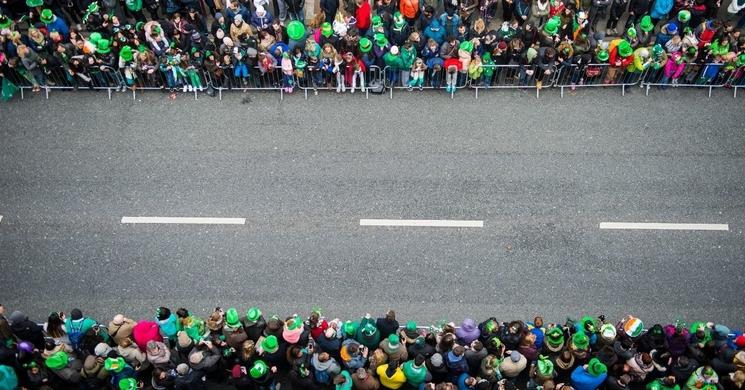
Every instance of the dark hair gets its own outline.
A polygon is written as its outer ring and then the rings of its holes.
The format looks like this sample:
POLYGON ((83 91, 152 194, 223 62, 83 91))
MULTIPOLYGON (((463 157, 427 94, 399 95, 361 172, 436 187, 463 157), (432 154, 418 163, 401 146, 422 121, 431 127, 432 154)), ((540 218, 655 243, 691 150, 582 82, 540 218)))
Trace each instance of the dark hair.
POLYGON ((183 308, 179 308, 176 313, 179 318, 185 318, 189 317, 189 312, 187 309, 183 308))
POLYGON ((65 332, 63 328, 64 323, 57 312, 52 312, 49 316, 47 320, 47 327, 46 332, 50 337, 55 338, 59 338, 64 336, 65 332))
POLYGON ((165 320, 169 318, 171 314, 170 309, 160 306, 157 311, 157 316, 158 320, 162 321, 165 320))
POLYGON ((418 353, 414 360, 416 366, 420 366, 424 363, 426 359, 425 359, 424 355, 418 353))

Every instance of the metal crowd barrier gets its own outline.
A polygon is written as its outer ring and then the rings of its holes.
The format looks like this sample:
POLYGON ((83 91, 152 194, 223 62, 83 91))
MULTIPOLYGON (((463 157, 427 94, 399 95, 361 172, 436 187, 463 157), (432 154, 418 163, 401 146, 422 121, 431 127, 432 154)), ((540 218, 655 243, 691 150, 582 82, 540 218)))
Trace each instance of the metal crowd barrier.
POLYGON ((733 95, 735 99, 737 96, 737 92, 738 88, 745 88, 745 66, 741 66, 733 71, 728 82, 728 84, 724 87, 729 86, 733 88, 733 95))
POLYGON ((237 75, 233 65, 210 72, 204 72, 206 83, 218 92, 219 99, 222 100, 222 95, 223 91, 239 90, 245 92, 249 90, 267 90, 280 92, 280 99, 283 99, 282 76, 281 66, 277 66, 263 73, 259 67, 246 67, 244 72, 240 68, 237 75))
POLYGON ((515 64, 516 65, 481 65, 484 69, 485 73, 493 73, 489 76, 482 74, 481 82, 476 84, 471 81, 471 87, 475 89, 477 99, 479 89, 535 89, 537 99, 540 95, 540 89, 553 86, 554 78, 557 72, 556 67, 552 67, 548 74, 539 67, 535 66, 525 67, 515 64))
MULTIPOLYGON (((387 66, 383 70, 383 81, 384 87, 388 89, 390 94, 390 99, 393 99, 393 89, 408 89, 408 82, 410 78, 410 70, 394 70, 387 66)), ((426 68, 422 89, 441 89, 446 87, 448 77, 446 69, 442 67, 436 68, 426 68)), ((467 87, 468 77, 467 71, 461 70, 451 77, 456 77, 455 89, 461 89, 467 87)), ((454 90, 450 92, 451 99, 454 99, 454 90)))
MULTIPOLYGON (((312 91, 314 95, 318 95, 318 90, 333 91, 342 91, 342 89, 338 84, 339 80, 345 83, 344 91, 351 88, 351 81, 349 86, 346 85, 347 81, 343 76, 337 80, 336 75, 315 67, 308 67, 303 70, 301 75, 296 75, 296 84, 304 93, 305 98, 308 99, 308 92, 312 91)), ((355 87, 365 93, 366 98, 369 98, 369 89, 370 85, 376 82, 382 82, 382 74, 381 70, 378 66, 372 65, 365 70, 363 81, 358 78, 355 81, 355 87)))
POLYGON ((667 80, 664 76, 664 68, 653 70, 649 70, 647 75, 642 83, 646 90, 646 95, 648 95, 651 87, 656 86, 663 88, 672 87, 702 88, 707 88, 709 98, 711 95, 713 88, 721 88, 728 84, 731 75, 735 71, 725 71, 725 64, 719 63, 707 63, 703 64, 687 63, 684 68, 679 78, 675 80, 667 80))
POLYGON ((583 66, 573 65, 567 68, 566 66, 560 67, 558 72, 554 81, 554 86, 561 88, 561 97, 564 97, 564 88, 609 87, 621 87, 624 97, 626 87, 637 85, 645 78, 646 72, 630 72, 626 69, 618 67, 613 67, 608 64, 588 64, 583 66))

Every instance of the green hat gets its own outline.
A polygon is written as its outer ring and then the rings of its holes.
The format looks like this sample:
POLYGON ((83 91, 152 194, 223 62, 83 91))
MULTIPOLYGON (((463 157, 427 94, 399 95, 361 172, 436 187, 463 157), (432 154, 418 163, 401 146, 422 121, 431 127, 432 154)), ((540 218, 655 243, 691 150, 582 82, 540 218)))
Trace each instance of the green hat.
MULTIPOLYGON (((94 2, 90 4, 89 5, 87 8, 87 12, 90 13, 94 13, 99 11, 99 6, 97 2, 94 2)), ((44 0, 39 0, 40 2, 44 0)))
MULTIPOLYGON (((492 319, 489 319, 486 323, 484 327, 484 328, 488 334, 492 333, 497 330, 498 330, 498 325, 496 321, 492 319)), ((487 51, 485 54, 489 54, 487 51)))
POLYGON ((408 321, 406 324, 406 330, 410 332, 415 332, 417 329, 417 324, 413 321, 408 321))
MULTIPOLYGON (((564 343, 564 333, 562 329, 558 327, 553 327, 546 332, 546 340, 547 344, 551 346, 556 348, 561 347, 564 343)), ((606 54, 607 57, 607 51, 606 54)))
POLYGON ((239 316, 237 311, 236 309, 231 307, 227 310, 226 314, 225 319, 227 325, 232 328, 236 328, 240 326, 239 316))
POLYGON ((277 351, 278 349, 278 341, 276 336, 272 335, 270 335, 263 339, 261 346, 264 351, 268 353, 273 353, 277 351))
POLYGON ((118 373, 125 369, 126 363, 122 357, 119 357, 115 359, 113 358, 107 358, 104 363, 104 366, 107 371, 113 371, 116 373, 118 373))
POLYGON ((362 334, 369 337, 375 335, 378 331, 374 324, 367 322, 360 331, 362 334))
POLYGON ((652 52, 654 56, 661 56, 664 52, 664 50, 660 44, 655 44, 652 49, 652 52))
POLYGON ((393 18, 394 26, 398 28, 402 27, 406 22, 402 14, 398 11, 397 10, 394 14, 393 18))
POLYGON ((66 367, 68 363, 68 356, 66 352, 62 351, 58 351, 50 356, 46 359, 45 363, 47 367, 53 370, 60 370, 66 367))
POLYGON ((54 20, 54 16, 53 12, 49 9, 45 9, 41 12, 40 19, 44 24, 49 24, 53 22, 54 20))
POLYGON ((400 343, 400 338, 396 334, 392 334, 388 336, 388 341, 390 346, 394 347, 399 345, 400 343))
POLYGON ((580 321, 584 330, 591 333, 596 333, 598 329, 597 325, 597 321, 590 316, 584 316, 580 321))
POLYGON ((0 29, 4 29, 9 27, 11 25, 12 21, 5 15, 0 14, 0 29))
POLYGON ((368 38, 364 37, 360 39, 359 44, 359 48, 361 52, 366 53, 370 52, 372 48, 372 43, 368 38))
POLYGON ((120 51, 119 56, 125 61, 131 61, 133 58, 133 52, 131 47, 129 46, 124 46, 120 51))
POLYGON ((635 38, 637 36, 637 32, 635 28, 633 27, 629 27, 627 30, 626 34, 631 38, 635 38))
POLYGON ((213 54, 212 51, 208 50, 206 52, 205 50, 204 57, 207 58, 213 54))
POLYGON ((328 38, 329 37, 333 34, 333 29, 330 23, 329 22, 325 22, 322 24, 321 31, 321 32, 323 36, 328 38))
POLYGON ((469 53, 471 53, 473 50, 473 43, 469 40, 467 40, 460 43, 459 48, 461 50, 463 50, 469 53))
POLYGON ((639 26, 641 30, 645 32, 649 32, 653 30, 654 28, 654 24, 653 24, 650 16, 645 14, 642 18, 639 26))
MULTIPOLYGON (((302 320, 297 315, 287 322, 286 322, 288 330, 295 330, 300 328, 304 325, 303 324, 302 320)), ((283 56, 284 58, 285 54, 289 57, 289 53, 284 51, 283 56)))
POLYGON ((261 378, 264 375, 268 372, 269 368, 267 364, 262 360, 257 360, 251 368, 250 371, 250 376, 255 379, 261 378))
MULTIPOLYGON (((353 337, 356 333, 358 325, 356 322, 350 321, 349 320, 344 323, 344 333, 349 337, 353 337)), ((365 39, 367 38, 362 38, 365 39)))
POLYGON ((588 365, 587 372, 591 375, 596 377, 607 372, 607 366, 601 362, 596 358, 592 358, 588 363, 588 365))
POLYGON ((388 43, 388 41, 385 35, 381 33, 376 33, 374 36, 375 40, 378 45, 378 46, 383 47, 387 45, 388 43))
POLYGON ((144 22, 140 21, 135 24, 135 29, 136 31, 140 31, 142 30, 144 26, 144 22))
POLYGON ((102 35, 98 32, 94 32, 89 35, 89 40, 93 45, 97 45, 98 41, 99 41, 102 39, 102 35))
POLYGON ((488 342, 492 347, 496 349, 500 348, 502 344, 501 339, 500 339, 496 336, 492 336, 488 341, 488 342))
POLYGON ((550 35, 554 35, 558 33, 559 25, 561 20, 557 17, 553 17, 547 21, 545 26, 544 27, 544 31, 550 35))
POLYGON ((380 16, 376 15, 372 17, 372 27, 375 28, 379 28, 383 26, 382 18, 380 16))
POLYGON ((287 32, 290 39, 298 41, 302 39, 305 34, 305 28, 302 22, 297 20, 293 20, 288 24, 287 28, 287 32))
POLYGON ((137 380, 134 378, 124 378, 119 381, 118 385, 120 390, 136 390, 137 388, 137 380))
POLYGON ((249 308, 246 314, 246 319, 252 323, 258 321, 262 314, 259 308, 257 307, 252 307, 250 308, 249 308))
POLYGON ((541 355, 538 360, 537 365, 538 373, 544 377, 548 377, 552 376, 554 370, 554 366, 552 361, 545 356, 541 355))
POLYGON ((43 0, 26 0, 26 5, 31 8, 43 6, 43 0))
POLYGON ((740 53, 737 58, 737 66, 741 66, 745 65, 745 52, 741 53, 740 53))
POLYGON ((587 335, 582 331, 578 331, 580 332, 575 333, 572 338, 572 343, 577 349, 582 350, 586 350, 589 346, 589 339, 587 335))
POLYGON ((690 11, 686 10, 680 10, 678 13, 677 17, 679 21, 683 23, 687 23, 691 19, 691 15, 690 11))
POLYGON ((108 40, 104 39, 100 39, 97 43, 96 48, 97 53, 106 54, 110 53, 111 49, 110 48, 110 43, 108 40))
POLYGON ((617 47, 618 49, 618 54, 622 56, 623 57, 627 57, 632 55, 633 53, 633 49, 628 41, 624 40, 621 40, 617 47))
POLYGON ((597 58, 599 61, 604 62, 608 61, 609 57, 608 51, 606 50, 600 50, 597 54, 597 58))

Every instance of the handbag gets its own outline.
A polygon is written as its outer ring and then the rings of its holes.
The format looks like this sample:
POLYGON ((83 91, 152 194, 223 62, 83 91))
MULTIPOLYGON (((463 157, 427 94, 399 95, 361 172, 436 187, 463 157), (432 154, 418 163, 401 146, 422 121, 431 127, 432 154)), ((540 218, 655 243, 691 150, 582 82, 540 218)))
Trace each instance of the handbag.
POLYGON ((599 76, 602 72, 601 68, 597 66, 590 66, 586 68, 585 73, 585 74, 587 78, 591 78, 599 76))

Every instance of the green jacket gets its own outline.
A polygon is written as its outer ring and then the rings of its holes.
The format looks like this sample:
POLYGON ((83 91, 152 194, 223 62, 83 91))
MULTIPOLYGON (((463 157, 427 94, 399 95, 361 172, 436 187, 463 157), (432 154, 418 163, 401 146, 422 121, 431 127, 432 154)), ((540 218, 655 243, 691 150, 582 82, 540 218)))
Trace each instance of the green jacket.
POLYGON ((408 69, 404 65, 403 59, 401 55, 394 55, 389 52, 384 55, 383 58, 386 66, 393 70, 401 70, 408 69))
POLYGON ((141 10, 143 5, 143 4, 142 0, 125 0, 125 3, 127 7, 130 11, 137 12, 141 10))
POLYGON ((413 45, 408 49, 401 47, 401 56, 403 63, 404 69, 408 69, 412 67, 417 57, 416 49, 413 45))

